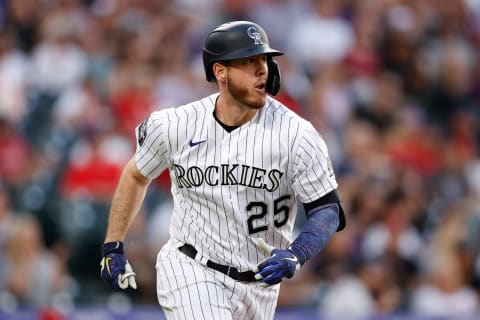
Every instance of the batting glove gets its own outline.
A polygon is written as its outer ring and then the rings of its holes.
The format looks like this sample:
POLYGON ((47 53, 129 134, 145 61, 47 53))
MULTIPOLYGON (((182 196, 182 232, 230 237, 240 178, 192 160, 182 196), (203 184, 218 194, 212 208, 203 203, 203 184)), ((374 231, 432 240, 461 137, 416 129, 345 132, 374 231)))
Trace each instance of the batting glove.
POLYGON ((279 283, 286 278, 292 278, 297 273, 300 268, 300 263, 298 259, 292 251, 288 249, 275 249, 264 242, 263 239, 259 239, 256 244, 272 255, 257 265, 254 271, 256 273, 255 278, 260 281, 260 285, 266 287, 279 283))
POLYGON ((100 263, 101 267, 101 276, 103 280, 111 284, 114 289, 126 289, 129 287, 136 289, 137 287, 135 279, 136 273, 134 273, 130 264, 124 255, 123 242, 112 242, 104 243, 101 248, 103 257, 100 263))

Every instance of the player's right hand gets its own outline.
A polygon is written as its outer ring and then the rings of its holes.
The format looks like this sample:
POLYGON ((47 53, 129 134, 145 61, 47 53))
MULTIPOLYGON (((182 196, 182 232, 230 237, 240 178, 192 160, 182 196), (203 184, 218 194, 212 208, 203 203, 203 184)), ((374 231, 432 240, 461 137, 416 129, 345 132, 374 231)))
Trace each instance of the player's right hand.
POLYGON ((108 242, 103 244, 101 248, 102 250, 102 259, 100 263, 101 267, 101 276, 103 280, 111 284, 114 289, 126 289, 129 287, 136 289, 137 287, 135 279, 136 274, 134 273, 130 264, 124 254, 122 242, 116 241, 118 242, 108 242))
POLYGON ((259 238, 255 242, 259 248, 272 255, 271 256, 258 264, 254 270, 255 274, 255 278, 259 281, 261 286, 265 287, 277 284, 286 278, 291 278, 299 271, 300 263, 298 259, 290 249, 276 249, 265 243, 263 239, 259 238))

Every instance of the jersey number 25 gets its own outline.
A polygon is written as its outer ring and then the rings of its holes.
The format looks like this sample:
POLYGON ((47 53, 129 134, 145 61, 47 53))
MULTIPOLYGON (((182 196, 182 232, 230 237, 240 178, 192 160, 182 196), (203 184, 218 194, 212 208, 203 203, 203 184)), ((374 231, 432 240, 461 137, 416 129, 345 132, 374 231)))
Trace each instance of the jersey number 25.
MULTIPOLYGON (((268 225, 260 223, 255 221, 263 218, 267 215, 268 211, 268 205, 263 202, 251 202, 247 205, 246 209, 248 212, 252 211, 257 211, 257 213, 250 215, 247 221, 248 228, 249 234, 252 234, 268 230, 268 225), (257 210, 254 208, 258 208, 257 210)), ((288 221, 290 209, 288 206, 281 202, 283 201, 291 199, 291 195, 285 195, 273 201, 273 218, 274 226, 278 228, 284 225, 288 221)))

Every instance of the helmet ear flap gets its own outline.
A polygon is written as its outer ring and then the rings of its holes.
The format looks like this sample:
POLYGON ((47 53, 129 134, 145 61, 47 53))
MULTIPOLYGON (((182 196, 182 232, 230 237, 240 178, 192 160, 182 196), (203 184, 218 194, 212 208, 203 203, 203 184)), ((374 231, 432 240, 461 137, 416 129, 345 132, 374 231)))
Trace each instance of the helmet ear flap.
POLYGON ((267 58, 268 74, 268 76, 266 86, 266 92, 274 96, 277 94, 280 88, 281 76, 279 68, 277 63, 271 56, 267 58))

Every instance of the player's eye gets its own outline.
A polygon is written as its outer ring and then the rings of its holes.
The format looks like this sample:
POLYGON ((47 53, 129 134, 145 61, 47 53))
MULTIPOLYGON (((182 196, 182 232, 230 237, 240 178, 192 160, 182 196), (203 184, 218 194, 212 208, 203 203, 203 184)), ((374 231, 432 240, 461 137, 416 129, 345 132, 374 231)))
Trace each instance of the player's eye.
POLYGON ((248 59, 248 63, 251 64, 256 64, 260 63, 261 64, 266 63, 266 57, 264 56, 257 56, 249 58, 248 59))
POLYGON ((246 65, 251 64, 255 61, 251 58, 245 58, 241 60, 240 59, 240 64, 246 65))

